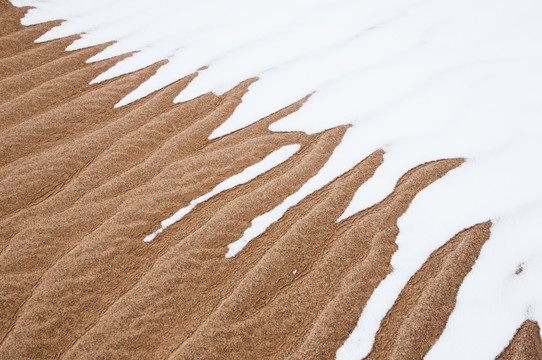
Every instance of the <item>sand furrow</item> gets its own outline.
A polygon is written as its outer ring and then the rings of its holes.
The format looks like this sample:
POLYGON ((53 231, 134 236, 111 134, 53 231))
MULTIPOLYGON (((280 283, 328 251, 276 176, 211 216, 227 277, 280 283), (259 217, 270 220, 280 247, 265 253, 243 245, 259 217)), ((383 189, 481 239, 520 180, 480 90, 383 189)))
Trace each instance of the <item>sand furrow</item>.
MULTIPOLYGON (((99 48, 92 48, 71 52, 65 51, 65 48, 74 41, 81 37, 77 35, 47 42, 38 48, 33 47, 21 53, 16 54, 10 57, 0 59, 0 74, 2 77, 1 83, 3 84, 10 80, 14 92, 18 90, 15 84, 24 88, 19 90, 22 92, 31 87, 42 78, 54 78, 65 72, 70 71, 70 64, 73 71, 81 66, 76 67, 77 63, 73 63, 71 59, 81 57, 81 53, 87 52, 93 56, 99 48), (55 63, 62 63, 67 64, 68 68, 54 66, 55 63), (37 80, 27 74, 33 71, 33 75, 38 76, 37 80), (23 79, 26 81, 17 81, 17 79, 23 79)), ((2 101, 6 100, 3 96, 9 96, 8 92, 2 92, 2 101)), ((89 58, 87 56, 83 61, 89 58)), ((102 50, 105 47, 101 46, 102 50)))
MULTIPOLYGON (((34 54, 26 54, 18 55, 8 59, 0 60, 0 71, 4 73, 0 82, 0 88, 1 104, 17 98, 23 101, 31 99, 35 101, 49 101, 51 105, 40 103, 33 105, 35 111, 39 110, 43 112, 54 104, 59 105, 68 93, 73 94, 73 90, 67 87, 85 87, 96 75, 114 64, 115 59, 118 61, 130 55, 130 54, 123 55, 91 64, 86 64, 86 59, 104 49, 108 44, 98 46, 70 52, 63 51, 61 46, 52 47, 45 51, 41 49, 34 54), (43 96, 47 89, 54 92, 56 96, 43 96), (48 61, 44 63, 36 62, 46 55, 48 61), (87 77, 79 75, 87 73, 87 77)), ((38 114, 34 113, 27 113, 22 118, 38 114)), ((10 107, 2 106, 2 112, 7 111, 10 107)), ((56 44, 55 40, 45 44, 56 44)), ((6 129, 3 124, 2 130, 6 129)))
MULTIPOLYGON (((19 24, 18 28, 16 30, 12 31, 7 34, 0 37, 0 49, 3 49, 0 53, 0 59, 7 58, 24 52, 34 48, 39 48, 45 45, 42 43, 37 44, 33 41, 42 35, 53 27, 59 25, 61 21, 54 21, 26 27, 19 24)), ((4 13, 2 13, 2 17, 4 17, 4 13)), ((20 22, 18 18, 16 22, 20 22)))
MULTIPOLYGON (((13 128, 19 125, 32 122, 36 118, 47 117, 49 112, 53 111, 66 104, 70 105, 74 100, 96 89, 97 87, 89 88, 87 85, 96 75, 111 65, 126 57, 128 55, 124 55, 110 59, 81 68, 76 69, 66 74, 62 74, 49 80, 46 79, 42 84, 39 76, 34 76, 33 71, 29 72, 28 76, 40 83, 36 86, 23 93, 8 100, 4 103, 0 105, 0 114, 7 119, 0 127, 1 131, 0 133, 4 133, 13 128), (26 103, 25 107, 21 109, 20 103, 26 103), (74 93, 74 89, 82 89, 74 93)), ((13 95, 18 92, 11 91, 13 87, 20 89, 19 83, 25 81, 26 76, 21 79, 8 79, 0 85, 5 86, 5 91, 9 92, 13 95)))
POLYGON ((18 8, 13 6, 7 1, 0 1, 0 14, 3 14, 0 18, 0 36, 4 36, 19 30, 23 27, 20 22, 20 20, 24 15, 29 8, 25 7, 18 8))

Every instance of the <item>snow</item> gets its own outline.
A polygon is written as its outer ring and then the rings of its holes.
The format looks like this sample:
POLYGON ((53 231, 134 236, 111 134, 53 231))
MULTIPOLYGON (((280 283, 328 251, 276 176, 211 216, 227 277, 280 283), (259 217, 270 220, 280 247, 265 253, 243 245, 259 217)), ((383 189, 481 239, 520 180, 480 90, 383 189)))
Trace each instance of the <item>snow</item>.
POLYGON ((468 358, 479 359, 495 359, 502 350, 502 344, 507 344, 514 334, 516 329, 527 319, 542 320, 542 295, 539 284, 542 277, 542 249, 540 245, 542 238, 538 230, 542 216, 542 206, 537 205, 497 222, 492 229, 492 239, 483 249, 477 264, 461 286, 455 310, 449 318, 449 322, 438 343, 426 356, 427 360, 468 358), (520 264, 523 269, 521 273, 515 274, 520 264))
POLYGON ((191 201, 189 205, 180 209, 171 216, 161 222, 161 227, 154 232, 148 235, 144 239, 145 242, 151 242, 159 234, 168 227, 179 221, 186 215, 192 211, 196 206, 221 193, 237 186, 248 182, 277 166, 287 160, 300 149, 300 144, 294 144, 281 147, 271 153, 259 162, 246 168, 241 172, 225 180, 216 186, 209 192, 191 201))
MULTIPOLYGON (((230 258, 282 216, 287 210, 346 171, 377 149, 386 150, 385 161, 372 178, 359 189, 338 222, 387 197, 402 174, 425 161, 464 156, 467 162, 421 192, 399 221, 398 250, 392 259, 393 271, 378 287, 362 313, 358 325, 336 356, 340 359, 360 359, 369 352, 380 322, 407 281, 434 251, 462 229, 492 219, 492 235, 459 292, 457 305, 441 338, 429 353, 427 358, 473 358, 495 358, 524 319, 529 318, 542 322, 542 291, 537 280, 542 276, 542 244, 537 228, 542 217, 542 164, 539 159, 542 152, 542 107, 541 32, 542 2, 535 0, 395 0, 335 1, 327 0, 223 1, 139 0, 103 1, 44 0, 14 2, 18 5, 34 5, 22 22, 27 25, 58 19, 67 20, 37 40, 44 41, 83 32, 82 38, 69 46, 69 51, 115 40, 114 44, 88 61, 95 61, 132 51, 138 51, 99 76, 94 83, 124 74, 166 58, 170 61, 153 76, 116 105, 123 106, 197 70, 200 74, 174 101, 185 101, 210 91, 221 94, 247 78, 259 76, 231 117, 213 132, 211 138, 222 137, 306 96, 313 94, 301 109, 270 126, 273 131, 317 132, 342 124, 353 124, 322 170, 276 208, 254 219, 241 238, 230 245, 226 256, 230 258), (522 263, 525 271, 516 276, 513 271, 522 263)), ((190 206, 178 211, 181 217, 191 210, 190 206)))

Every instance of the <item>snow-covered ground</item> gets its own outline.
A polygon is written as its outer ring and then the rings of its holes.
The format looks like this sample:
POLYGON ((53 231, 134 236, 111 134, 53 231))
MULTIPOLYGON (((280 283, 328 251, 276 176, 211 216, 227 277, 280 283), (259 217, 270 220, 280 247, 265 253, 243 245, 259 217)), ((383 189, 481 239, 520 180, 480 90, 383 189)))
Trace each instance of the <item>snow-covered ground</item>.
POLYGON ((528 317, 542 323, 542 251, 539 226, 542 222, 542 99, 542 2, 535 0, 385 0, 331 1, 283 0, 265 1, 97 0, 13 1, 16 5, 34 5, 22 22, 28 25, 56 19, 67 20, 37 40, 42 41, 83 33, 67 50, 82 48, 114 40, 114 44, 88 61, 96 61, 131 51, 139 51, 96 78, 95 83, 136 70, 163 59, 170 60, 151 78, 117 104, 125 105, 208 65, 175 100, 183 102, 207 92, 223 93, 248 77, 259 77, 229 120, 213 132, 212 137, 224 136, 312 93, 306 104, 298 111, 270 126, 273 131, 301 130, 312 134, 346 122, 354 125, 321 171, 281 205, 256 219, 234 247, 235 251, 262 232, 294 205, 381 147, 386 151, 385 161, 373 178, 360 188, 339 221, 383 199, 407 170, 425 161, 462 156, 469 161, 420 193, 399 222, 398 250, 392 260, 394 270, 374 292, 350 338, 336 355, 341 359, 359 359, 369 352, 380 322, 409 278, 432 252, 462 229, 487 220, 493 220, 492 235, 459 292, 456 307, 442 336, 428 355, 428 359, 494 358, 509 341, 517 327, 528 317), (520 263, 524 270, 518 277, 513 275, 520 263))

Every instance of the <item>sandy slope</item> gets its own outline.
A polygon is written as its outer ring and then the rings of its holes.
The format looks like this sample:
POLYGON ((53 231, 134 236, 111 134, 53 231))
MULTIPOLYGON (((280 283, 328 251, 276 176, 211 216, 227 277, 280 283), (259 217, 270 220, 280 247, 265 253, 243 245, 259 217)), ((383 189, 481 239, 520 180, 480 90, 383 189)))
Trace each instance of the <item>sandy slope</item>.
MULTIPOLYGON (((228 244, 239 238, 255 216, 271 210, 318 172, 340 141, 346 129, 344 125, 315 135, 269 132, 268 125, 301 107, 301 101, 228 136, 209 141, 210 133, 230 116, 253 80, 247 80, 222 96, 207 94, 179 105, 171 100, 196 76, 192 75, 130 105, 116 109, 112 106, 156 71, 160 64, 92 86, 87 83, 121 58, 86 64, 85 60, 101 50, 103 46, 70 52, 63 51, 74 37, 38 44, 32 41, 55 24, 24 27, 18 24, 25 10, 12 7, 6 0, 0 0, 0 323, 0 359, 73 358, 107 358, 246 359, 274 358, 310 359, 331 358, 352 331, 367 300, 391 269, 390 260, 396 249, 397 223, 416 193, 462 163, 462 159, 449 159, 423 164, 405 174, 391 195, 380 203, 340 223, 335 222, 347 206, 358 187, 369 178, 383 161, 382 150, 374 153, 344 175, 302 201, 234 258, 224 258, 228 244), (284 163, 251 181, 222 193, 200 205, 150 243, 141 241, 164 219, 220 183, 284 145, 301 144, 301 150, 284 163)), ((411 279, 383 321, 368 359, 414 359, 423 357, 439 337, 455 304, 456 292, 476 260, 492 224, 483 222, 461 232, 430 256, 427 262, 411 279)), ((537 324, 527 320, 499 358, 506 359, 537 359, 542 352, 537 324)))

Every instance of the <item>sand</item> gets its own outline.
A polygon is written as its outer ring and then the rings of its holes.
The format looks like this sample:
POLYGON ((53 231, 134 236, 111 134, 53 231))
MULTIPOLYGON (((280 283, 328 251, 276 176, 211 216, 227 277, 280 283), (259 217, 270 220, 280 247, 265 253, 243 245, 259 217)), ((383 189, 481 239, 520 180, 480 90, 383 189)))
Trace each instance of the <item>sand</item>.
MULTIPOLYGON (((352 331, 374 288, 392 271, 390 260, 396 249, 397 221, 419 191, 461 164, 463 159, 448 159, 422 164, 405 174, 388 197, 380 203, 337 224, 336 220, 348 205, 358 187, 370 178, 383 161, 383 151, 376 151, 350 171, 303 200, 233 258, 225 258, 228 244, 240 237, 253 218, 274 208, 297 190, 323 166, 346 132, 345 125, 317 134, 270 132, 269 124, 297 110, 305 99, 228 136, 208 141, 209 134, 230 116, 254 79, 248 79, 220 97, 209 93, 186 103, 174 104, 173 99, 197 74, 192 75, 130 105, 114 109, 114 104, 154 73, 163 63, 92 86, 88 82, 125 56, 88 64, 84 61, 107 45, 69 52, 63 51, 76 37, 36 44, 32 41, 58 23, 23 27, 19 21, 25 11, 0 1, 0 359, 164 359, 331 359, 352 331), (301 144, 301 149, 287 161, 252 181, 223 192, 203 203, 148 244, 141 240, 174 212, 277 149, 288 144, 301 144)), ((433 254, 408 283, 382 323, 369 359, 419 359, 425 355, 441 334, 454 307, 459 286, 472 267, 491 231, 489 221, 461 231, 433 254)), ((542 353, 538 324, 527 320, 498 359, 539 359, 542 353)))

